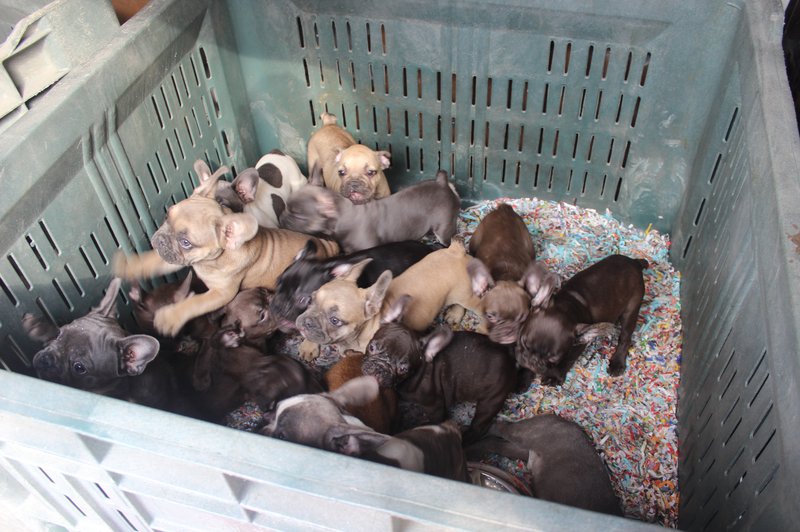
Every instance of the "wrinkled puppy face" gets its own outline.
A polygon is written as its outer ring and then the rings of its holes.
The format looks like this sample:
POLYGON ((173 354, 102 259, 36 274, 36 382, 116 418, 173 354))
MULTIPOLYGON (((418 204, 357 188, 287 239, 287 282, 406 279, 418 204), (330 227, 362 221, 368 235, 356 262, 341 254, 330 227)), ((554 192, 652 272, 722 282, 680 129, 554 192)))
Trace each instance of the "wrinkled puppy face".
POLYGON ((365 146, 357 144, 349 147, 337 154, 335 166, 335 170, 341 182, 340 194, 355 204, 360 204, 371 201, 374 197, 381 179, 385 179, 382 171, 390 166, 390 156, 388 152, 376 152, 365 146))
POLYGON ((269 309, 271 294, 266 288, 254 288, 240 291, 231 302, 224 307, 224 313, 221 323, 221 329, 232 329, 242 338, 249 340, 256 340, 272 334, 278 329, 279 323, 273 316, 269 309))
POLYGON ((517 342, 522 327, 528 317, 531 298, 524 288, 517 283, 506 281, 499 281, 494 287, 488 290, 482 299, 483 312, 487 322, 489 338, 494 342, 502 344, 513 344, 517 342))
POLYGON ((392 322, 382 324, 369 343, 362 366, 362 374, 375 376, 381 387, 391 388, 404 380, 412 370, 421 366, 424 361, 423 347, 416 333, 400 324, 392 322))
POLYGON ((325 436, 331 426, 342 424, 348 424, 349 420, 356 424, 361 424, 358 420, 348 415, 334 402, 328 397, 322 394, 306 395, 295 396, 284 400, 277 405, 276 409, 265 416, 267 424, 261 431, 264 435, 322 449, 325 449, 325 436))
POLYGON ((544 374, 546 368, 558 365, 576 342, 575 325, 562 314, 551 309, 540 309, 531 312, 523 327, 518 341, 515 348, 515 356, 518 364, 529 369, 539 375, 544 374))
POLYGON ((392 276, 390 271, 385 271, 371 287, 364 289, 358 287, 356 281, 365 267, 372 259, 366 259, 354 265, 344 265, 342 275, 320 287, 314 294, 308 309, 297 318, 296 325, 301 334, 309 341, 323 345, 341 343, 346 340, 357 338, 366 323, 377 315, 380 310, 392 276))
POLYGON ((221 219, 225 213, 220 205, 213 199, 198 195, 193 195, 169 208, 166 220, 153 236, 151 240, 152 246, 167 263, 187 266, 205 260, 213 259, 221 255, 225 248, 224 242, 219 239, 221 219))
POLYGON ((306 186, 297 191, 291 196, 279 218, 279 225, 283 228, 312 235, 333 236, 335 227, 339 216, 334 193, 322 187, 314 186, 306 186))

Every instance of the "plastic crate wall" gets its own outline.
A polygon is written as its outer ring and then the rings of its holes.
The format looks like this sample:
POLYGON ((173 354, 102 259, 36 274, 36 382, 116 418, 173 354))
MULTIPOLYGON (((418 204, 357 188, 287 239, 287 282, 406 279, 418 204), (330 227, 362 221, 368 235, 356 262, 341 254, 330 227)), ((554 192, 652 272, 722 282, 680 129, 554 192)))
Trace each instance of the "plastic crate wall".
MULTIPOLYGON (((797 192, 797 162, 784 154, 797 146, 796 133, 780 113, 787 95, 763 82, 782 79, 774 60, 775 8, 724 3, 614 3, 598 13, 572 2, 555 9, 538 3, 506 3, 501 10, 466 1, 448 7, 423 3, 371 4, 365 13, 360 2, 205 3, 175 0, 151 5, 79 76, 66 76, 36 111, 17 124, 25 132, 0 148, 3 172, 15 176, 0 199, 2 266, 0 270, 0 361, 16 372, 30 372, 28 355, 35 350, 17 325, 23 311, 41 311, 60 323, 89 310, 107 284, 110 258, 116 250, 144 250, 168 206, 186 196, 194 184, 190 166, 197 157, 239 168, 277 145, 303 161, 305 141, 326 105, 366 144, 393 148, 392 182, 399 185, 430 177, 439 165, 454 172, 464 199, 531 195, 609 209, 638 225, 664 227, 674 234, 673 260, 683 271, 685 344, 680 403, 682 526, 693 528, 780 526, 797 518, 793 429, 797 402, 786 384, 797 378, 797 270, 787 261, 793 249, 786 237, 793 208, 776 191, 797 192), (678 80, 702 76, 701 90, 689 95, 678 80), (714 37, 702 47, 685 38, 703 30, 714 37)), ((5 471, 55 509, 69 528, 97 526, 167 529, 257 523, 281 528, 310 527, 372 528, 398 526, 484 528, 637 526, 636 522, 622 521, 418 476, 190 420, 4 372, 0 376, 0 454, 5 471)), ((131 322, 122 296, 123 322, 131 322)))

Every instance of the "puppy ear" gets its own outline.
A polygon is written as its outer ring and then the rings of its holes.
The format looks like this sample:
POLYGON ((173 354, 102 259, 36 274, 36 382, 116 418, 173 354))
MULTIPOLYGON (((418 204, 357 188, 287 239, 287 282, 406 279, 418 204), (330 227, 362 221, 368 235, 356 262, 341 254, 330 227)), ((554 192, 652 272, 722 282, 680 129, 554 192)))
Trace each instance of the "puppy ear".
POLYGON ((334 266, 331 270, 331 274, 336 278, 356 282, 362 273, 364 269, 373 259, 371 258, 367 258, 355 263, 344 263, 334 266))
POLYGON ((378 151, 377 154, 380 160, 381 168, 385 170, 390 167, 391 163, 391 153, 387 151, 378 151))
POLYGON ((351 425, 339 424, 329 428, 323 439, 323 446, 327 450, 350 456, 359 456, 367 452, 373 451, 388 441, 392 437, 387 435, 362 429, 357 429, 351 425))
POLYGON ((219 245, 227 250, 235 250, 248 241, 255 237, 258 231, 258 223, 256 219, 253 215, 245 213, 234 213, 222 216, 217 223, 217 236, 219 245))
POLYGON ((549 272, 541 262, 535 261, 528 266, 522 278, 519 282, 532 297, 531 308, 543 308, 549 305, 552 295, 560 288, 561 280, 556 274, 549 272))
POLYGON ((362 406, 376 399, 379 393, 379 387, 377 379, 372 376, 361 376, 350 380, 340 387, 328 394, 333 400, 345 408, 349 406, 362 406))
POLYGON ((216 187, 217 182, 221 176, 230 170, 225 166, 220 166, 214 173, 210 173, 210 169, 204 160, 197 160, 194 164, 195 172, 198 174, 199 184, 192 193, 192 195, 205 196, 213 199, 215 195, 216 187))
POLYGON ((111 281, 102 300, 101 301, 98 306, 92 308, 90 313, 97 313, 107 317, 116 317, 116 298, 120 288, 122 281, 120 278, 114 277, 111 281))
POLYGON ((322 168, 319 163, 315 163, 311 169, 308 180, 308 184, 315 186, 324 187, 324 181, 323 177, 322 168))
POLYGON ((614 323, 602 322, 601 323, 589 324, 576 324, 574 331, 576 344, 588 344, 598 337, 603 336, 610 336, 615 330, 614 323))
POLYGON ((425 351, 425 358, 427 362, 432 362, 436 355, 449 344, 453 336, 453 331, 447 327, 440 327, 421 339, 421 343, 424 347, 425 351))
POLYGON ((317 209, 326 219, 335 220, 339 218, 339 211, 337 201, 337 194, 329 189, 324 188, 320 188, 316 197, 317 209))
POLYGON ((334 163, 338 164, 340 161, 342 157, 343 150, 340 148, 338 148, 335 150, 336 152, 334 160, 334 163))
POLYGON ((240 173, 231 183, 240 199, 246 204, 254 201, 260 178, 258 172, 255 168, 247 168, 240 173))
POLYGON ((142 298, 143 291, 144 291, 140 284, 136 283, 132 285, 129 290, 128 296, 131 301, 137 302, 141 302, 142 298))
POLYGON ((56 338, 59 333, 59 328, 55 325, 44 318, 35 316, 29 313, 24 313, 22 320, 22 326, 28 336, 33 340, 43 343, 47 343, 56 338))
POLYGON ((493 288, 495 286, 495 282, 486 266, 480 259, 472 258, 467 265, 467 272, 471 279, 473 294, 477 297, 482 297, 489 288, 493 288))
POLYGON ((381 323, 399 323, 402 319, 408 306, 412 299, 412 295, 404 294, 393 302, 381 318, 381 323))
POLYGON ((315 257, 318 251, 318 247, 316 243, 313 239, 309 239, 306 243, 304 247, 295 255, 294 261, 311 258, 315 257))
POLYGON ((157 355, 160 347, 158 340, 149 335, 133 335, 127 337, 120 341, 119 348, 119 354, 123 369, 130 376, 140 375, 146 367, 157 355))
POLYGON ((379 277, 375 284, 366 289, 365 314, 366 318, 372 318, 380 312, 386 293, 393 277, 390 270, 385 270, 379 277))
POLYGON ((190 269, 185 278, 180 285, 178 289, 175 293, 173 297, 173 302, 176 303, 184 300, 188 298, 192 293, 191 289, 192 277, 192 272, 190 269))

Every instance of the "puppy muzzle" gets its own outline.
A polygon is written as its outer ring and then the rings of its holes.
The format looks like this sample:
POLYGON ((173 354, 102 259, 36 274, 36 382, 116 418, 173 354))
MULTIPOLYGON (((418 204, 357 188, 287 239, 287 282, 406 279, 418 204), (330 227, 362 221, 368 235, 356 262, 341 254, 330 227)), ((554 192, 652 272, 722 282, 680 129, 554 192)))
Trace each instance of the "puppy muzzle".
POLYGON ((36 371, 39 378, 51 381, 58 381, 62 370, 58 367, 57 358, 53 353, 46 351, 41 351, 33 357, 33 366, 36 371))
POLYGON ((365 375, 370 375, 375 377, 378 381, 380 387, 389 388, 393 387, 395 378, 393 367, 388 362, 378 358, 372 357, 364 358, 362 365, 362 373, 365 375))
POLYGON ((302 335, 304 337, 308 340, 320 344, 324 344, 327 342, 328 338, 322 329, 320 322, 312 316, 302 314, 296 320, 295 325, 302 335))
POLYGON ((362 204, 368 202, 372 197, 372 191, 366 182, 356 179, 346 181, 342 185, 341 192, 343 196, 347 198, 354 204, 362 204))
POLYGON ((151 240, 151 245, 163 260, 171 264, 183 264, 183 258, 181 253, 176 248, 176 244, 171 236, 162 227, 154 234, 151 240))

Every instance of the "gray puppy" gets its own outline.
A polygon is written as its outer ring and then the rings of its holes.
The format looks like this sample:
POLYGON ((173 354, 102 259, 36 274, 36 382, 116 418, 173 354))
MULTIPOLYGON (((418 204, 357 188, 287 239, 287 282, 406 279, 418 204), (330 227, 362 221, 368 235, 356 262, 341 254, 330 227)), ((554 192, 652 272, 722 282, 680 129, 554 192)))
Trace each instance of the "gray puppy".
MULTIPOLYGON (((159 342, 151 336, 139 334, 129 335, 117 322, 116 299, 121 283, 120 278, 113 278, 100 304, 92 308, 88 314, 60 327, 40 317, 25 313, 22 322, 23 327, 31 339, 42 342, 46 346, 33 356, 33 366, 40 378, 81 389, 112 396, 129 398, 131 382, 126 378, 140 375, 159 352, 159 342)), ((159 406, 152 403, 148 402, 152 406, 159 406)))
POLYGON ((496 421, 490 429, 489 435, 468 448, 466 453, 470 459, 475 459, 485 452, 491 452, 513 459, 525 461, 531 473, 534 496, 540 499, 613 515, 622 515, 620 501, 613 490, 606 465, 581 427, 575 423, 552 414, 541 415, 511 423, 496 421))
POLYGON ((431 231, 442 244, 448 245, 456 229, 456 219, 460 206, 460 199, 448 179, 447 173, 440 170, 434 180, 424 181, 401 190, 385 198, 357 205, 326 188, 309 186, 299 190, 290 199, 280 219, 281 227, 304 233, 329 237, 337 240, 345 253, 350 253, 386 243, 420 239, 431 231))

